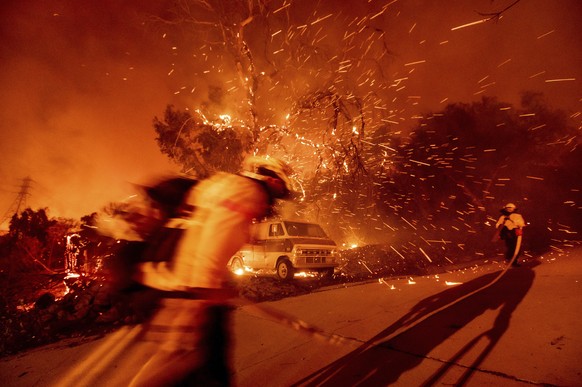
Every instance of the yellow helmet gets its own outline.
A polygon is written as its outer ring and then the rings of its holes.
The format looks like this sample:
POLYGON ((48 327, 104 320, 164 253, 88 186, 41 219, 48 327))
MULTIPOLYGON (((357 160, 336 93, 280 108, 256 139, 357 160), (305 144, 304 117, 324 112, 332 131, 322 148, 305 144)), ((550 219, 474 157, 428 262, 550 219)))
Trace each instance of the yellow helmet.
POLYGON ((292 175, 292 169, 288 164, 281 160, 276 158, 265 156, 250 156, 243 161, 243 165, 241 175, 249 177, 264 182, 267 186, 272 196, 280 199, 284 199, 290 196, 292 189, 292 184, 289 175, 292 175))
POLYGON ((504 207, 504 209, 508 211, 508 212, 512 212, 515 211, 516 207, 516 205, 512 203, 507 203, 504 207))

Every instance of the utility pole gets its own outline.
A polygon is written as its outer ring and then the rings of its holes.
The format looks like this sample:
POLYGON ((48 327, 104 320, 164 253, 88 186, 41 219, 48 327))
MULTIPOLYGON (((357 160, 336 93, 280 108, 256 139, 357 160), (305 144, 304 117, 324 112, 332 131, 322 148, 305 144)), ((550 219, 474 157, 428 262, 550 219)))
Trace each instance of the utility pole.
POLYGON ((4 222, 12 218, 13 215, 19 213, 26 208, 28 195, 30 197, 30 193, 31 183, 34 181, 28 176, 22 179, 22 183, 19 191, 15 199, 10 206, 3 216, 0 222, 0 225, 4 224, 4 222))

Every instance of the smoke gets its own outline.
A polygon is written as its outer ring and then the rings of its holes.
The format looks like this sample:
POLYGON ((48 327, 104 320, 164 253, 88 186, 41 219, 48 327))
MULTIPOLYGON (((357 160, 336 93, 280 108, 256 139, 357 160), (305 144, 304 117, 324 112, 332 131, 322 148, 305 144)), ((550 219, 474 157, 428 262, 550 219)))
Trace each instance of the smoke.
MULTIPOLYGON (((111 201, 118 200, 129 192, 128 182, 148 174, 173 167, 157 152, 151 120, 168 104, 170 91, 165 76, 168 71, 169 60, 158 53, 164 52, 163 40, 140 27, 136 9, 124 9, 112 2, 82 4, 71 1, 52 4, 25 1, 4 3, 2 30, 3 37, 1 82, 3 91, 0 101, 3 126, 0 153, 4 156, 0 168, 2 187, 1 209, 5 210, 16 196, 21 177, 30 176, 33 180, 27 204, 33 207, 48 207, 54 216, 78 217, 92 212, 111 201)), ((148 9, 140 9, 142 17, 148 9)))

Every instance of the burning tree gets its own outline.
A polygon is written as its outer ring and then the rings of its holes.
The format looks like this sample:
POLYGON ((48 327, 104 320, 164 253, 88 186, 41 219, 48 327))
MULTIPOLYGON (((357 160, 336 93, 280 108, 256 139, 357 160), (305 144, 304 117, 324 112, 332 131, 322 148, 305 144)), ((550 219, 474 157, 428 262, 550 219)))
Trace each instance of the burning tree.
MULTIPOLYGON (((163 122, 156 118, 154 123, 162 151, 185 168, 204 176, 210 171, 227 167, 218 160, 210 160, 214 150, 198 135, 205 131, 208 141, 212 137, 228 144, 229 158, 237 152, 267 152, 287 159, 304 172, 305 186, 310 194, 304 199, 321 207, 321 200, 361 191, 360 186, 369 184, 369 175, 375 167, 365 156, 369 149, 367 138, 380 129, 384 135, 400 120, 400 113, 392 104, 395 90, 402 86, 405 78, 394 79, 386 74, 392 58, 384 31, 375 24, 388 7, 369 4, 353 6, 349 15, 337 12, 332 4, 301 4, 260 0, 224 2, 220 1, 178 1, 169 17, 154 20, 167 31, 180 31, 190 38, 191 47, 200 47, 194 55, 198 64, 201 59, 207 64, 208 97, 193 114, 167 110, 163 122), (236 124, 226 125, 219 117, 226 109, 236 124), (212 127, 216 131, 214 137, 209 134, 212 127)), ((409 101, 405 96, 399 103, 406 105, 409 101)), ((200 91, 200 84, 191 88, 200 91)))
MULTIPOLYGON (((558 160, 556 154, 521 165, 509 177, 506 165, 513 160, 518 144, 531 151, 547 150, 548 143, 577 144, 577 134, 571 131, 560 114, 549 109, 533 94, 526 95, 518 116, 512 106, 491 99, 474 104, 450 104, 443 111, 419 117, 410 112, 420 97, 406 94, 406 87, 416 68, 425 64, 423 60, 405 63, 404 68, 394 68, 395 53, 390 50, 390 25, 394 17, 394 2, 353 4, 347 13, 334 7, 333 2, 298 2, 255 0, 226 2, 215 0, 179 0, 167 17, 154 19, 165 33, 186 35, 186 48, 172 44, 177 56, 187 52, 195 77, 209 84, 183 85, 183 90, 192 90, 193 111, 167 108, 163 121, 156 118, 154 124, 162 151, 189 171, 203 177, 217 170, 233 170, 245 153, 267 153, 284 158, 302 171, 305 214, 335 228, 331 234, 370 234, 370 227, 381 238, 394 231, 416 229, 417 224, 447 217, 460 221, 455 229, 475 232, 473 223, 481 220, 489 207, 498 205, 499 196, 492 192, 502 184, 516 186, 536 163, 548 166, 558 160), (413 128, 402 129, 404 123, 413 128)), ((495 20, 519 1, 515 2, 486 20, 495 20)))
POLYGON ((157 135, 156 139, 162 152, 182 167, 183 172, 188 172, 200 178, 205 178, 217 171, 236 172, 242 160, 243 155, 249 151, 251 140, 245 136, 244 123, 239 126, 232 123, 229 116, 221 116, 219 120, 213 122, 205 118, 203 114, 198 111, 193 115, 188 112, 182 112, 175 110, 173 106, 167 106, 163 121, 155 117, 154 126, 157 135))

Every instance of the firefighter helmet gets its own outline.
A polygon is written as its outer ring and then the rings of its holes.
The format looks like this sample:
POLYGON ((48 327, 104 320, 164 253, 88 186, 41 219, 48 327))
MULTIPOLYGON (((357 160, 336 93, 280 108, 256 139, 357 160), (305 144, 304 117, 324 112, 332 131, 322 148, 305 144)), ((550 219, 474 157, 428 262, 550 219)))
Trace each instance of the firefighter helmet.
POLYGON ((515 211, 516 207, 516 205, 512 203, 507 203, 504 207, 504 209, 508 211, 508 212, 512 212, 515 211))
POLYGON ((249 177, 264 182, 267 186, 272 196, 279 199, 285 199, 290 196, 292 189, 291 181, 289 175, 292 175, 292 170, 288 164, 279 159, 266 156, 251 156, 244 160, 241 175, 249 177))

